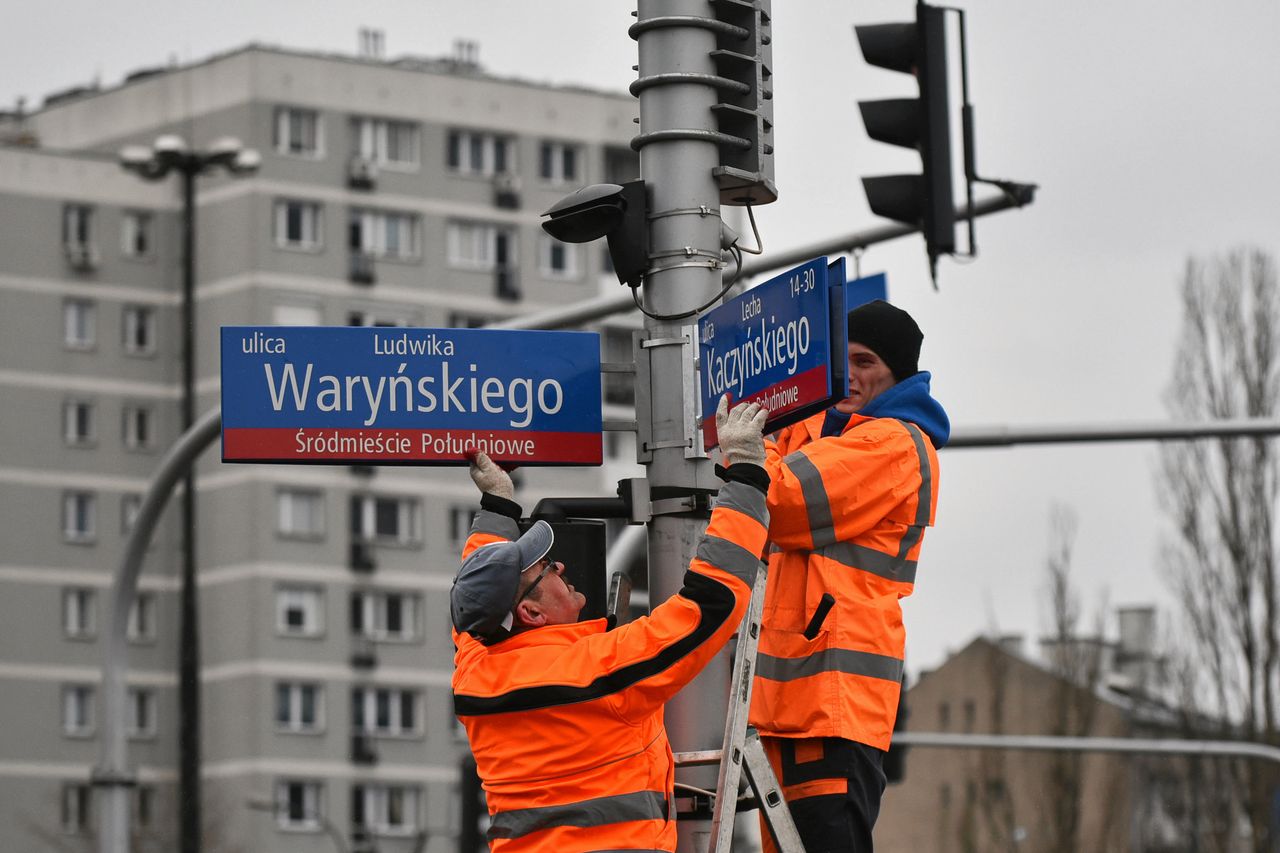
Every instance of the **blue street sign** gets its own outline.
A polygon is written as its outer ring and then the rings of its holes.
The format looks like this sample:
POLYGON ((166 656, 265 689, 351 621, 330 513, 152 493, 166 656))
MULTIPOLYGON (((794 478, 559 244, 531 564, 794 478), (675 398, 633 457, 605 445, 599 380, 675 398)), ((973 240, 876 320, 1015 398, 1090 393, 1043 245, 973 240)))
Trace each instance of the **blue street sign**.
POLYGON ((705 448, 715 447, 714 411, 721 395, 728 393, 735 402, 760 400, 771 412, 765 429, 770 431, 797 421, 847 396, 847 357, 843 258, 831 264, 822 256, 771 279, 703 316, 699 324, 700 366, 700 392, 705 448))
POLYGON ((598 333, 509 330, 364 327, 243 327, 221 328, 223 460, 229 462, 465 464, 468 452, 484 451, 498 462, 527 465, 595 465, 602 464, 600 350, 598 333))

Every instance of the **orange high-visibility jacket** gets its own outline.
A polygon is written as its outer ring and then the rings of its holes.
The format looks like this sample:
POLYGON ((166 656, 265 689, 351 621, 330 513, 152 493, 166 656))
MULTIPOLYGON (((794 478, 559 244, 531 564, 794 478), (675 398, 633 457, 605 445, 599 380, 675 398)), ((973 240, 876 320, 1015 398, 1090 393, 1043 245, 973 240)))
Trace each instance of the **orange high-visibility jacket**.
POLYGON ((780 431, 775 442, 766 442, 766 467, 771 476, 768 577, 750 719, 762 735, 789 737, 840 737, 887 750, 898 704, 905 651, 905 636, 899 600, 912 592, 923 529, 934 522, 939 468, 934 445, 918 426, 904 421, 853 415, 841 435, 821 438, 825 412, 780 431), (825 593, 835 600, 820 625, 812 625, 825 593))
MULTIPOLYGON (((465 727, 492 818, 488 836, 493 853, 533 851, 675 850, 676 838, 673 803, 674 764, 663 724, 663 704, 690 681, 732 636, 744 615, 765 542, 768 516, 763 492, 746 483, 730 482, 724 486, 679 592, 652 610, 651 615, 607 631, 605 619, 531 629, 489 646, 455 630, 456 655, 453 682, 455 712, 465 727)), ((514 521, 495 512, 479 512, 463 552, 518 534, 514 521)))

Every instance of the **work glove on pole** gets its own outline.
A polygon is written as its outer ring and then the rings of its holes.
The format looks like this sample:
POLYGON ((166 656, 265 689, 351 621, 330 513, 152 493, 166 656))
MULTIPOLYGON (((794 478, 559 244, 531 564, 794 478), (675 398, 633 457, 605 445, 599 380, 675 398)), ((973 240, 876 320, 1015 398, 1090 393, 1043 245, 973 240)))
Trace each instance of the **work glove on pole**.
POLYGON ((762 431, 769 411, 757 402, 741 404, 729 409, 728 394, 720 398, 716 413, 716 426, 720 450, 726 466, 739 463, 747 463, 763 466, 765 459, 762 431))
POLYGON ((476 486, 483 492, 495 495, 510 500, 514 498, 514 486, 509 474, 496 464, 484 452, 476 452, 470 459, 469 473, 476 486))

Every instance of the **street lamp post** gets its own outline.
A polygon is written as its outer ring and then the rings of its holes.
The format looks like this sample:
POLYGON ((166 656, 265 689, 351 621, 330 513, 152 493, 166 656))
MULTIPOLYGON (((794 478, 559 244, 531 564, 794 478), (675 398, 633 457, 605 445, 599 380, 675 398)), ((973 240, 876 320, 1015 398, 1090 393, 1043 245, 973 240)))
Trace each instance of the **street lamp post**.
MULTIPOLYGON (((250 175, 257 170, 261 158, 256 150, 244 148, 238 139, 223 136, 203 150, 191 149, 179 135, 163 135, 150 146, 129 146, 121 150, 118 158, 123 168, 153 182, 176 172, 181 178, 182 210, 182 431, 190 429, 195 421, 196 318, 195 307, 195 178, 222 169, 232 175, 250 175)), ((185 472, 182 508, 182 574, 180 598, 179 691, 179 832, 181 853, 198 853, 200 846, 200 694, 195 520, 196 508, 194 463, 185 472)), ((104 720, 104 724, 123 725, 123 719, 104 720)))

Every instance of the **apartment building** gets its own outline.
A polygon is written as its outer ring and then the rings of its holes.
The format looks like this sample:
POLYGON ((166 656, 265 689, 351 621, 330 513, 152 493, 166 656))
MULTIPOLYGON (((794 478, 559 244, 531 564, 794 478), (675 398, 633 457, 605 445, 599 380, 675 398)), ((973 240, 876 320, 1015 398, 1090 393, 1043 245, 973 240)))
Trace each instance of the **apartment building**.
MULTIPOLYGON (((151 184, 119 168, 118 149, 176 133, 197 149, 227 135, 262 153, 261 168, 250 178, 213 173, 198 180, 195 361, 198 414, 218 405, 218 328, 230 324, 469 326, 596 296, 615 286, 602 245, 560 245, 539 230, 539 213, 578 185, 635 178, 639 159, 628 147, 638 106, 631 96, 493 78, 470 55, 448 60, 359 58, 250 46, 190 65, 139 71, 117 87, 63 92, 33 112, 0 123, 0 303, 0 708, 0 850, 90 850, 96 826, 90 774, 99 754, 101 640, 109 613, 110 585, 149 479, 181 430, 181 200, 176 176, 151 184)), ((477 495, 461 469, 222 465, 214 449, 198 464, 198 528, 205 850, 306 852, 329 847, 336 833, 351 851, 454 850, 457 769, 466 745, 452 715, 447 591, 477 495)), ((169 508, 147 554, 130 623, 128 731, 139 783, 132 795, 136 850, 173 850, 176 833, 179 512, 169 508)), ((606 468, 520 472, 517 498, 608 493, 635 457, 627 437, 609 436, 606 468)), ((627 359, 631 337, 625 324, 605 332, 606 360, 627 359)), ((606 390, 610 402, 629 402, 630 388, 614 381, 606 390)))

